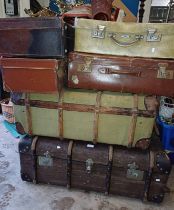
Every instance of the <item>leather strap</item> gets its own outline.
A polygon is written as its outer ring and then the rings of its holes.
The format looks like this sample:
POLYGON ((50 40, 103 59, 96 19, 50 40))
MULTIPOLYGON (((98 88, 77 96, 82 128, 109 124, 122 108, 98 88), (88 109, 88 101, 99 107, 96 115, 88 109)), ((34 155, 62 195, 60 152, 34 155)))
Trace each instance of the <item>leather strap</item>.
POLYGON ((149 169, 146 176, 144 189, 143 200, 142 198, 143 202, 144 202, 148 201, 148 197, 150 188, 151 182, 153 171, 155 159, 155 156, 153 151, 150 151, 149 154, 149 169))
POLYGON ((37 184, 37 162, 36 149, 36 145, 38 140, 38 136, 35 136, 32 141, 31 149, 33 161, 33 170, 32 168, 33 172, 33 183, 36 184, 37 184))
POLYGON ((72 164, 72 153, 73 141, 70 141, 68 146, 67 159, 67 188, 69 189, 71 186, 71 178, 72 164))
POLYGON ((63 137, 63 99, 64 91, 63 88, 59 95, 59 100, 58 105, 59 109, 58 107, 59 122, 59 137, 62 141, 63 137))
POLYGON ((107 171, 106 175, 105 184, 106 190, 105 191, 105 195, 108 195, 109 193, 110 185, 111 175, 112 169, 113 155, 113 146, 110 145, 109 148, 109 153, 108 160, 107 171))
POLYGON ((138 104, 138 96, 136 93, 133 97, 133 101, 134 105, 133 110, 135 113, 132 114, 130 126, 128 136, 128 147, 132 147, 134 140, 136 126, 137 120, 138 104))
POLYGON ((98 130, 99 116, 99 110, 100 112, 99 108, 100 110, 101 98, 102 92, 97 92, 96 101, 94 116, 94 120, 93 133, 94 131, 93 143, 95 144, 97 143, 98 135, 98 130))
POLYGON ((26 93, 25 96, 25 101, 26 113, 28 128, 28 134, 31 135, 33 134, 32 129, 32 119, 31 108, 30 103, 29 94, 26 93))

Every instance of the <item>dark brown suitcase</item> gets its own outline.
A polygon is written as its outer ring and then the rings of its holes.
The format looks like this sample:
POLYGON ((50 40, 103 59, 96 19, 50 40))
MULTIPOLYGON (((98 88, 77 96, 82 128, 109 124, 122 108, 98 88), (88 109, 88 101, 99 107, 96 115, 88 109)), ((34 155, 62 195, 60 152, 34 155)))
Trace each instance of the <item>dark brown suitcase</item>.
POLYGON ((10 92, 14 92, 37 93, 51 93, 60 91, 62 86, 63 86, 65 67, 65 63, 63 60, 49 59, 41 59, 21 58, 1 58, 0 61, 1 71, 2 69, 3 81, 5 90, 10 92))
POLYGON ((150 150, 143 151, 136 149, 128 149, 124 147, 113 146, 102 144, 93 145, 93 144, 86 142, 72 141, 68 140, 62 141, 58 139, 45 137, 26 137, 19 142, 19 149, 21 169, 21 178, 25 181, 37 183, 46 183, 60 185, 90 191, 102 192, 106 194, 110 193, 135 198, 139 198, 145 201, 162 202, 165 192, 166 185, 171 168, 171 165, 166 153, 161 150, 155 151, 148 151, 150 150))
POLYGON ((120 92, 126 92, 142 94, 150 94, 170 96, 174 97, 174 60, 152 59, 145 58, 123 57, 93 54, 81 53, 75 52, 71 52, 69 55, 68 80, 68 86, 72 88, 94 89, 99 90, 104 90, 120 92))
POLYGON ((70 51, 73 47, 74 40, 73 33, 73 29, 69 27, 62 24, 61 20, 57 17, 44 17, 32 18, 26 17, 28 18, 4 18, 0 19, 0 56, 11 57, 30 57, 53 58, 61 58, 65 56, 66 52, 70 51), (71 40, 71 34, 73 38, 71 40))

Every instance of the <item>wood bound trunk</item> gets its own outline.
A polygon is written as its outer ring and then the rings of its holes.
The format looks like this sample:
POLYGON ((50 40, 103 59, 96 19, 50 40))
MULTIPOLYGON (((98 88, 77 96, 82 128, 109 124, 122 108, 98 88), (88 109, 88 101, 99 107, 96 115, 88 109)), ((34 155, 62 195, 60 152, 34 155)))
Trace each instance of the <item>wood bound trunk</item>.
POLYGON ((95 145, 88 142, 75 141, 69 140, 61 141, 60 139, 44 137, 33 137, 35 138, 26 137, 19 142, 19 149, 21 169, 21 176, 22 180, 37 183, 42 183, 66 186, 69 188, 73 188, 82 189, 88 191, 93 191, 102 192, 106 194, 113 194, 141 199, 144 201, 162 202, 165 193, 165 189, 169 174, 170 174, 171 166, 170 162, 167 156, 162 150, 152 151, 147 150, 143 151, 135 149, 128 149, 125 147, 114 146, 102 144, 95 145))
POLYGON ((87 141, 122 145, 129 147, 139 147, 146 149, 149 145, 150 140, 154 124, 156 113, 156 98, 152 96, 137 95, 129 94, 123 94, 111 92, 102 92, 79 90, 64 89, 60 94, 28 94, 18 95, 20 94, 13 95, 14 109, 17 126, 17 128, 22 126, 24 133, 28 133, 31 135, 37 135, 64 138, 87 141))
POLYGON ((157 58, 161 58, 174 59, 174 28, 172 23, 160 23, 162 24, 154 23, 128 23, 108 21, 92 20, 85 19, 79 18, 81 19, 77 19, 75 27, 75 46, 74 51, 90 53, 94 53, 112 55, 142 57, 157 58))
POLYGON ((19 58, 2 58, 1 57, 0 62, 3 78, 4 86, 5 90, 10 92, 41 93, 52 93, 59 92, 62 88, 64 81, 65 67, 65 63, 63 60, 49 59, 41 59, 19 58))
POLYGON ((79 88, 86 89, 105 90, 119 92, 127 92, 141 94, 149 94, 170 96, 173 97, 174 95, 174 60, 158 59, 127 57, 114 56, 73 52, 69 53, 68 78, 68 86, 71 88, 79 88))
POLYGON ((70 38, 73 37, 73 29, 66 26, 65 28, 61 21, 58 17, 42 17, 32 18, 26 17, 28 18, 4 18, 0 19, 0 56, 11 57, 27 57, 50 58, 61 58, 65 57, 66 52, 71 51, 73 48, 74 38, 70 38))

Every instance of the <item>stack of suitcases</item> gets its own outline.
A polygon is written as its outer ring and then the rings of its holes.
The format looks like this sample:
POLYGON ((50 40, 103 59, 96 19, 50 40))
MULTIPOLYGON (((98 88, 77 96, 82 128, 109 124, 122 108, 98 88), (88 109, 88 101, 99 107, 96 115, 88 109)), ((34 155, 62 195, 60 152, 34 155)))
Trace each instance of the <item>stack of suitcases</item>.
POLYGON ((153 134, 153 129, 158 109, 158 103, 157 96, 163 95, 168 96, 174 96, 174 42, 173 38, 174 30, 172 24, 121 23, 107 21, 80 19, 75 20, 75 28, 63 23, 57 16, 48 18, 17 18, 0 20, 0 52, 1 58, 0 62, 2 71, 5 90, 10 91, 14 107, 17 131, 28 135, 19 142, 19 149, 22 180, 30 182, 55 184, 74 188, 138 198, 144 201, 162 202, 166 191, 166 185, 171 169, 171 164, 166 154, 161 148, 157 138, 153 134), (149 147, 152 140, 157 141, 158 147, 149 147))

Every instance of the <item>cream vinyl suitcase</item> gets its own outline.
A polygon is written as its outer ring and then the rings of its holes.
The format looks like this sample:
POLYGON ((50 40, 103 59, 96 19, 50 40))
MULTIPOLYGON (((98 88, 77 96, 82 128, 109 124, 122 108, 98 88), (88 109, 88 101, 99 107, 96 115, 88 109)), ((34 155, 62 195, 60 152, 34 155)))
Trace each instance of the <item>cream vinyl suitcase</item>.
POLYGON ((77 19, 75 26, 75 51, 82 52, 103 54, 127 56, 138 57, 163 58, 167 58, 174 59, 174 25, 171 23, 163 23, 159 24, 153 23, 124 23, 107 21, 103 21, 83 19, 77 19))

